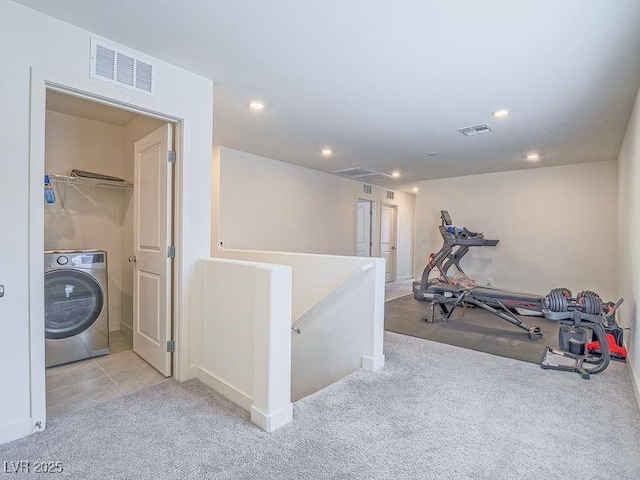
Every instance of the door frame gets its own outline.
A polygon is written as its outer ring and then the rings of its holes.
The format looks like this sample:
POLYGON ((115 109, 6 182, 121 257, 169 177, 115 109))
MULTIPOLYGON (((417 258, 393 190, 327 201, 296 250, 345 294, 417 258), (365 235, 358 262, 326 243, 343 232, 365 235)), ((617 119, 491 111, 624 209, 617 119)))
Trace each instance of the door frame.
POLYGON ((393 246, 392 250, 394 259, 392 273, 392 278, 389 282, 397 281, 397 274, 398 252, 397 248, 398 242, 398 205, 384 202, 383 201, 381 205, 380 220, 380 227, 379 231, 380 245, 382 250, 382 209, 386 207, 391 209, 394 211, 393 226, 393 246))
POLYGON ((28 223, 29 227, 28 255, 29 259, 29 306, 30 408, 33 432, 46 428, 39 419, 46 420, 45 354, 44 337, 44 266, 42 257, 44 250, 44 206, 42 198, 42 181, 45 171, 46 94, 48 90, 55 91, 175 124, 174 147, 177 159, 174 172, 173 234, 176 253, 174 260, 172 298, 173 336, 176 346, 173 358, 173 377, 180 381, 188 378, 189 357, 188 318, 187 314, 188 306, 184 304, 181 293, 185 290, 182 280, 183 249, 182 241, 185 182, 183 172, 184 120, 174 112, 158 112, 144 107, 132 92, 120 92, 116 87, 104 86, 96 82, 80 81, 32 67, 30 88, 29 161, 28 223))
POLYGON ((370 198, 366 198, 356 194, 355 201, 355 209, 354 214, 355 214, 354 237, 354 256, 357 252, 358 217, 358 203, 361 201, 369 202, 372 214, 371 217, 371 240, 372 244, 371 249, 371 257, 377 256, 378 250, 378 239, 379 235, 375 235, 378 230, 378 201, 370 198))

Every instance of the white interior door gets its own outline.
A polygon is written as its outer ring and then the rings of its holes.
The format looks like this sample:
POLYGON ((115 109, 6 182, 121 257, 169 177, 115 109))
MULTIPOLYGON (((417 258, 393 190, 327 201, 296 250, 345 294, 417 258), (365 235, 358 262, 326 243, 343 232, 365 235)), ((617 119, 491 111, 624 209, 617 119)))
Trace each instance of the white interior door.
POLYGON ((371 233, 372 217, 373 212, 371 202, 367 200, 362 200, 358 199, 357 220, 356 252, 356 256, 367 257, 372 256, 372 237, 371 233))
POLYGON ((169 152, 172 148, 172 126, 167 124, 134 144, 134 259, 133 306, 133 347, 136 352, 165 376, 171 376, 171 356, 168 342, 172 339, 171 316, 171 259, 168 254, 172 239, 172 163, 168 162, 169 152))
POLYGON ((383 205, 381 215, 381 255, 386 261, 385 281, 388 282, 395 281, 396 251, 396 206, 383 205))

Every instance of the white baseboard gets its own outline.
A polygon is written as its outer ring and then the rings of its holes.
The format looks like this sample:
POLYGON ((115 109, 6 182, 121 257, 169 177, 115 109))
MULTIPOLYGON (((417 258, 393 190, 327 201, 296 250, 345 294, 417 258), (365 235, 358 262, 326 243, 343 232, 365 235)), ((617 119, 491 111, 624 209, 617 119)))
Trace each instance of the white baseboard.
POLYGON ((402 281, 409 280, 413 280, 414 277, 411 275, 406 275, 408 276, 397 277, 396 281, 402 281))
POLYGON ((0 445, 5 443, 25 437, 33 433, 32 423, 30 418, 21 418, 21 419, 1 425, 0 426, 0 445))
POLYGON ((131 326, 126 324, 126 323, 121 322, 120 326, 120 330, 122 334, 126 336, 128 339, 132 341, 133 335, 133 331, 131 326))
POLYGON ((258 426, 267 432, 273 432, 278 428, 292 421, 293 417, 293 404, 289 403, 287 406, 278 412, 268 415, 262 412, 253 406, 251 406, 251 421, 258 426))
POLYGON ((385 358, 384 354, 374 358, 366 356, 363 356, 361 361, 362 369, 369 371, 375 371, 379 370, 383 368, 385 364, 385 358))
POLYGON ((258 426, 267 432, 271 432, 291 421, 293 417, 293 406, 290 402, 284 409, 272 414, 265 414, 252 405, 253 400, 250 396, 217 377, 213 374, 200 367, 190 367, 190 372, 195 374, 198 379, 211 388, 251 413, 251 421, 258 426))
POLYGON ((629 361, 629 359, 627 359, 627 363, 626 363, 629 374, 633 388, 636 400, 638 404, 639 410, 640 408, 640 384, 638 383, 638 379, 634 373, 634 372, 629 361))
POLYGON ((117 331, 121 330, 121 322, 119 321, 115 321, 111 322, 110 320, 109 325, 109 332, 117 331))
POLYGON ((198 374, 199 368, 196 366, 192 365, 189 367, 188 374, 188 378, 184 379, 184 381, 191 379, 198 378, 198 374))
POLYGON ((201 367, 190 367, 195 369, 196 377, 205 384, 214 390, 246 410, 251 411, 253 400, 250 396, 229 384, 201 367))

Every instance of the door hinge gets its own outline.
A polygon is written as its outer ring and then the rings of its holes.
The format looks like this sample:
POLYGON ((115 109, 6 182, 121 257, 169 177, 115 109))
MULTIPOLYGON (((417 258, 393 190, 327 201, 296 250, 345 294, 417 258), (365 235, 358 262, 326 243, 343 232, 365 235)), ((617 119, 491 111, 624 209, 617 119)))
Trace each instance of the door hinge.
POLYGON ((170 353, 174 353, 175 351, 175 341, 173 340, 169 340, 171 341, 167 341, 167 352, 170 353))
POLYGON ((176 250, 175 251, 175 246, 171 245, 172 246, 168 246, 167 251, 167 257, 170 258, 175 258, 176 250))
POLYGON ((176 151, 170 150, 172 151, 168 151, 168 162, 171 163, 176 163, 176 151))

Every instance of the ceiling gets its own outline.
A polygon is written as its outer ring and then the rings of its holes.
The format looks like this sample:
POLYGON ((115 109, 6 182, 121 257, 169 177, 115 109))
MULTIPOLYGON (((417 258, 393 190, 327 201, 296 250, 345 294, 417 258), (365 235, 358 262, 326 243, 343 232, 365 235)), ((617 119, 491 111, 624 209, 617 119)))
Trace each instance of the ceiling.
POLYGON ((636 0, 540 0, 525 2, 509 0, 376 0, 308 0, 301 2, 238 0, 155 2, 140 0, 18 0, 23 4, 214 80, 214 140, 216 144, 324 171, 360 166, 384 173, 401 172, 399 179, 382 178, 373 182, 390 188, 407 189, 420 180, 555 165, 616 159, 640 81, 640 2, 636 0), (459 128, 486 122, 494 131, 465 138, 459 128), (267 107, 259 113, 246 107, 250 99, 261 99, 267 107), (501 120, 493 117, 490 112, 507 107, 511 114, 501 120), (525 156, 534 150, 542 156, 536 163, 527 162, 525 156), (335 153, 326 159, 319 153, 323 147, 331 147, 335 153))
POLYGON ((48 91, 46 98, 46 109, 57 112, 116 125, 121 126, 125 126, 140 115, 126 110, 125 110, 94 102, 54 91, 48 91))

